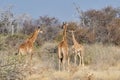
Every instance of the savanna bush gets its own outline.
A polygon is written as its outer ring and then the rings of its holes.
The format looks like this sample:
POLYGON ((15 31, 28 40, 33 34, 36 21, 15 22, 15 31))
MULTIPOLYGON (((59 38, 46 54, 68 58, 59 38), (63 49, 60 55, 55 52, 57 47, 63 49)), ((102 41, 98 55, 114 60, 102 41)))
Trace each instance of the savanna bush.
POLYGON ((57 52, 57 43, 53 42, 47 42, 45 43, 44 43, 40 49, 39 54, 41 60, 41 62, 42 60, 45 65, 43 65, 51 68, 54 69, 58 68, 57 67, 58 59, 57 61, 58 57, 57 52))
POLYGON ((117 57, 120 56, 120 52, 119 48, 114 45, 106 45, 95 43, 97 44, 88 45, 84 46, 86 47, 85 52, 85 64, 88 65, 94 66, 94 69, 96 67, 97 68, 101 68, 99 69, 104 68, 102 69, 106 68, 105 69, 110 67, 111 66, 116 66, 120 61, 120 59, 117 57))

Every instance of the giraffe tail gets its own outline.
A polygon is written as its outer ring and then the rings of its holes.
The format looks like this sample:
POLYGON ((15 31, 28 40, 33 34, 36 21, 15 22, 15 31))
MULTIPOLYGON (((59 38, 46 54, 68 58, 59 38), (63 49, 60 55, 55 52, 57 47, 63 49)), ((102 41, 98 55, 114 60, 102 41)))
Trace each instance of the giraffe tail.
POLYGON ((19 53, 19 49, 18 52, 17 52, 13 55, 18 55, 19 53))
POLYGON ((18 52, 16 52, 15 55, 18 55, 18 52))

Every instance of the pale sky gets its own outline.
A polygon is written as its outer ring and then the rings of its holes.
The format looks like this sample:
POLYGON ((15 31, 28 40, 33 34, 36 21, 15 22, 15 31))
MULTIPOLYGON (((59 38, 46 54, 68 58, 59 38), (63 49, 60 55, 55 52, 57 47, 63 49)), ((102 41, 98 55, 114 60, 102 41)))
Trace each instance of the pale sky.
POLYGON ((22 14, 25 13, 29 14, 31 16, 36 19, 40 17, 38 16, 43 16, 47 15, 51 17, 55 17, 59 19, 61 21, 72 21, 77 19, 77 16, 75 8, 73 4, 74 2, 78 7, 79 5, 80 9, 86 11, 86 10, 95 9, 101 9, 108 6, 111 6, 115 8, 120 7, 120 0, 0 0, 0 9, 3 9, 9 5, 13 5, 14 6, 12 10, 12 12, 16 15, 22 14))

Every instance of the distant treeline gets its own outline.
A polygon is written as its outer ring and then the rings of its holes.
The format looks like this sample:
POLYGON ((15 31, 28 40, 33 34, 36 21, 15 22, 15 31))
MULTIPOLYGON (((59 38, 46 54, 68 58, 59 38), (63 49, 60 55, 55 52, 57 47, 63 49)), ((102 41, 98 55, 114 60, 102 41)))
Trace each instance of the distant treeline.
MULTIPOLYGON (((99 42, 109 44, 109 43, 111 44, 120 45, 120 8, 114 8, 110 6, 109 6, 102 9, 98 10, 93 9, 85 11, 79 10, 77 7, 76 10, 78 13, 78 15, 79 21, 77 22, 72 21, 67 23, 69 23, 68 29, 72 29, 76 31, 74 34, 77 39, 78 42, 83 43, 90 43, 88 44, 99 42)), ((32 17, 27 14, 22 14, 17 16, 12 12, 10 8, 6 10, 2 10, 0 13, 0 34, 8 35, 25 34, 31 34, 36 27, 39 26, 44 30, 44 34, 38 37, 43 38, 40 40, 47 41, 57 41, 61 40, 62 36, 61 29, 62 22, 58 21, 60 20, 54 17, 45 16, 41 16, 37 19, 33 19, 32 17)), ((68 31, 68 39, 70 44, 72 44, 71 37, 71 35, 68 31)))

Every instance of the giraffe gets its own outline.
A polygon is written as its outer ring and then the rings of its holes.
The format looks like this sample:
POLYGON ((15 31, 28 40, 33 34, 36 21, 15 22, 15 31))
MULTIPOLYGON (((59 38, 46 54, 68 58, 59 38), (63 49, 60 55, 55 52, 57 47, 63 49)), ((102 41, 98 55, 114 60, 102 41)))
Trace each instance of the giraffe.
POLYGON ((72 35, 73 43, 72 49, 74 54, 75 54, 74 59, 76 65, 76 59, 78 55, 80 59, 79 64, 80 65, 84 66, 84 62, 83 58, 84 54, 84 46, 78 43, 76 39, 75 40, 74 31, 72 30, 70 31, 72 35))
POLYGON ((60 70, 61 64, 62 66, 64 71, 66 68, 66 63, 68 60, 68 65, 69 67, 69 63, 68 50, 68 46, 66 37, 67 23, 63 23, 62 28, 63 26, 64 31, 63 29, 63 37, 62 41, 58 44, 58 51, 59 65, 59 72, 60 70))
POLYGON ((32 35, 33 36, 31 36, 24 41, 25 42, 21 44, 18 49, 18 53, 15 54, 18 55, 16 54, 22 55, 26 55, 30 54, 30 65, 31 63, 33 54, 32 51, 33 51, 33 47, 35 40, 36 40, 39 33, 43 33, 43 32, 40 28, 39 26, 34 32, 32 35))

